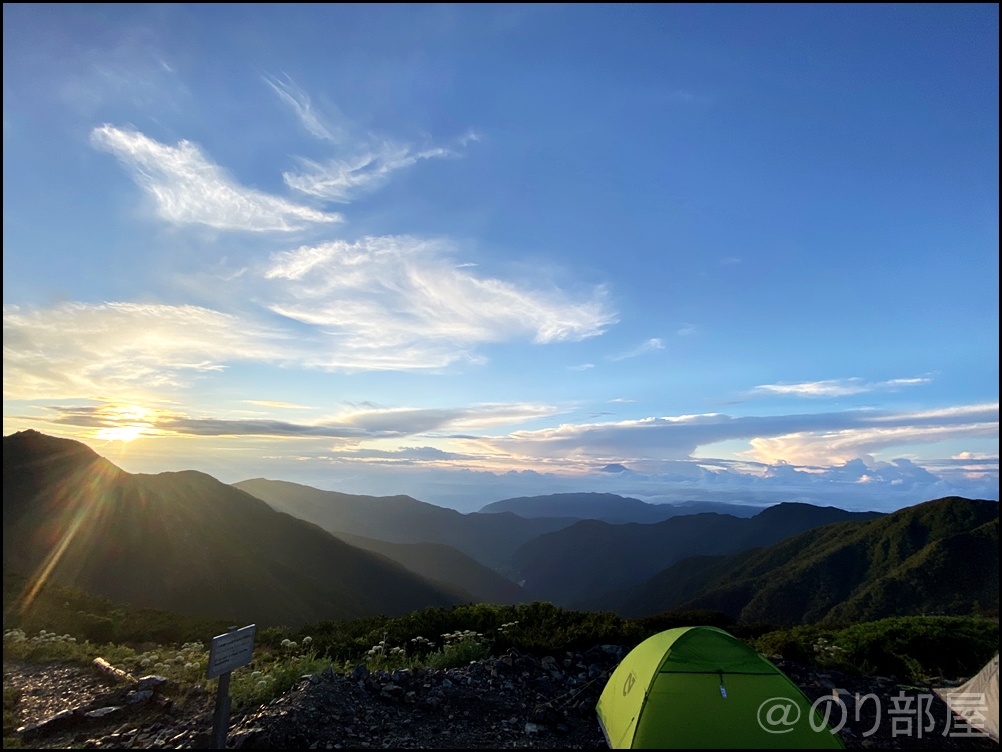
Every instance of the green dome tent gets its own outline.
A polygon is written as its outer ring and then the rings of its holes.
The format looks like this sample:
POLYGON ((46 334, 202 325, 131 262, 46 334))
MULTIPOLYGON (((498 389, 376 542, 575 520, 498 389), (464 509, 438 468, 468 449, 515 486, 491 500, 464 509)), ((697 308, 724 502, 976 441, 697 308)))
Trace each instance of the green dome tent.
MULTIPOLYGON (((690 627, 667 630, 644 641, 628 654, 613 673, 598 702, 597 713, 610 748, 842 748, 842 744, 800 689, 765 657, 727 633, 712 627, 690 627)), ((841 720, 841 709, 832 706, 832 721, 841 720)))

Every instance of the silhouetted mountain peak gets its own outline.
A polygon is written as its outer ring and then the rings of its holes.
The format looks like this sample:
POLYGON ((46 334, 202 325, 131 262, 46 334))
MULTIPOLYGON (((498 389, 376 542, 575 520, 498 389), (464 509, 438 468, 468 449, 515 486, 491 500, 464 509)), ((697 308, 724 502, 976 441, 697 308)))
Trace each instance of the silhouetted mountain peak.
POLYGON ((97 459, 99 455, 86 445, 78 441, 50 436, 32 429, 28 429, 3 437, 4 464, 35 462, 63 458, 72 458, 84 461, 97 459))
POLYGON ((9 570, 90 591, 134 606, 160 608, 199 616, 237 617, 264 623, 294 624, 309 620, 404 612, 429 606, 446 606, 463 600, 381 556, 344 543, 312 523, 278 512, 261 500, 198 471, 168 472, 152 475, 125 473, 80 443, 29 432, 4 437, 4 568, 9 570))

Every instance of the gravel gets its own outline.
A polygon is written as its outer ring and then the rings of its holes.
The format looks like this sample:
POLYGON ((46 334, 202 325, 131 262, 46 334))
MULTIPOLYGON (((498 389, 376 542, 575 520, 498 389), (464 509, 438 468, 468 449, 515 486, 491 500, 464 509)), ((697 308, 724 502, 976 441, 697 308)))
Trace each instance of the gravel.
MULTIPOLYGON (((233 713, 228 747, 242 749, 285 748, 328 749, 369 748, 605 748, 594 706, 610 674, 626 652, 623 647, 606 645, 575 653, 539 658, 514 652, 449 670, 424 669, 370 672, 364 665, 347 674, 330 672, 304 676, 292 690, 261 707, 233 713)), ((203 691, 178 692, 178 688, 154 676, 112 686, 89 667, 56 665, 40 666, 4 662, 4 685, 19 688, 23 699, 19 705, 22 745, 33 747, 194 749, 209 748, 213 698, 203 691)), ((889 710, 895 706, 891 698, 912 698, 911 708, 932 691, 921 687, 904 687, 890 677, 857 676, 779 660, 778 665, 813 700, 839 693, 847 705, 848 719, 839 736, 849 748, 998 748, 988 737, 956 738, 943 735, 948 709, 936 695, 928 700, 934 725, 921 736, 895 734, 889 710), (856 719, 855 696, 876 695, 882 708, 876 732, 867 734, 876 721, 874 702, 866 701, 856 719)), ((840 720, 840 710, 833 706, 833 722, 840 720)))

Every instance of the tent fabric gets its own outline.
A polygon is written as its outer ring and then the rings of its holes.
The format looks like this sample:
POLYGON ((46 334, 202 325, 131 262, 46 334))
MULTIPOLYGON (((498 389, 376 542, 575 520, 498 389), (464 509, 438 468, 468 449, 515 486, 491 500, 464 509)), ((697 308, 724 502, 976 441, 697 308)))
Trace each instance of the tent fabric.
POLYGON ((980 672, 965 684, 956 688, 939 688, 935 690, 950 706, 953 712, 974 724, 980 725, 982 716, 984 720, 984 730, 994 741, 999 742, 999 658, 997 654, 980 672), (970 696, 961 703, 951 702, 951 696, 957 694, 970 696), (983 702, 973 702, 972 699, 978 696, 983 697, 983 702))
POLYGON ((641 643, 625 657, 610 678, 598 702, 597 713, 608 744, 614 748, 842 748, 841 740, 831 732, 803 693, 784 674, 762 655, 722 630, 711 627, 683 627, 662 632, 641 643), (776 706, 772 719, 779 723, 770 723, 769 710, 776 706))

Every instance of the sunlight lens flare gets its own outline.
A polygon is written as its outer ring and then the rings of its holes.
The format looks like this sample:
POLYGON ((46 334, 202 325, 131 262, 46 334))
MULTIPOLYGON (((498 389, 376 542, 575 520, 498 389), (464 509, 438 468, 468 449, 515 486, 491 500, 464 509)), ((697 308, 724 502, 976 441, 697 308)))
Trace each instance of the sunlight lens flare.
POLYGON ((158 432, 153 428, 157 418, 156 411, 136 406, 109 406, 100 411, 100 417, 106 426, 97 430, 94 437, 107 441, 113 441, 130 442, 142 436, 154 435, 158 432))

